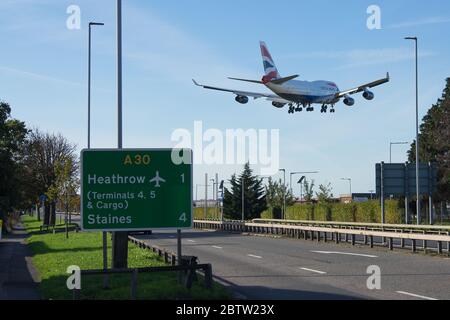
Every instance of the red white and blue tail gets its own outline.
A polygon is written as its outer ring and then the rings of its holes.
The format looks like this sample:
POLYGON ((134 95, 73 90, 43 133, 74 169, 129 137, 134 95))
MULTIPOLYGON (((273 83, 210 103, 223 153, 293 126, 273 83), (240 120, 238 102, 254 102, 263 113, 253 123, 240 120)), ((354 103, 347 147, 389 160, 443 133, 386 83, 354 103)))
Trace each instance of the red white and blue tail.
POLYGON ((266 44, 264 42, 260 42, 261 51, 263 62, 265 73, 265 75, 262 80, 264 84, 265 83, 271 82, 273 80, 281 78, 281 77, 278 71, 271 55, 266 44))

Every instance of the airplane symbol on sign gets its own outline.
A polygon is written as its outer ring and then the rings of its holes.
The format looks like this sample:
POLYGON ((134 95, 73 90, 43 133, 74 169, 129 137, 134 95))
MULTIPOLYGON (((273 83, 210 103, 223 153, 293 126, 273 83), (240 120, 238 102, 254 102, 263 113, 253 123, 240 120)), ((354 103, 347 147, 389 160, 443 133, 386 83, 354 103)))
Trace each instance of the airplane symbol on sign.
POLYGON ((160 183, 166 183, 166 180, 160 177, 160 174, 158 170, 156 173, 156 177, 154 177, 151 181, 150 179, 150 183, 155 183, 155 187, 157 188, 161 188, 160 183))

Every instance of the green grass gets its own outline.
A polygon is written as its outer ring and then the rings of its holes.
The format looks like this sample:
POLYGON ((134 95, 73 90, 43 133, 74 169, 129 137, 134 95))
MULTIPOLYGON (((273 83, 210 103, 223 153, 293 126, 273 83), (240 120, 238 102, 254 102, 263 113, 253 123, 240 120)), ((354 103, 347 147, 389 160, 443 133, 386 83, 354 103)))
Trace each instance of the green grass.
MULTIPOLYGON (((64 227, 60 226, 56 233, 39 233, 39 227, 42 223, 31 217, 24 217, 23 221, 28 231, 31 235, 27 242, 34 253, 33 262, 40 275, 41 279, 40 291, 43 299, 67 300, 72 298, 72 293, 66 288, 67 275, 66 271, 68 267, 74 265, 78 266, 83 270, 102 269, 102 233, 77 233, 71 232, 67 240, 65 234, 64 227)), ((212 290, 204 288, 202 278, 189 290, 177 283, 177 273, 170 272, 166 273, 140 274, 138 278, 138 288, 137 293, 138 299, 147 300, 169 300, 230 299, 231 296, 227 289, 215 283, 212 290)), ((82 284, 81 299, 88 300, 125 300, 130 298, 130 290, 131 275, 110 275, 110 290, 102 290, 103 276, 86 276, 82 278, 82 284)), ((133 244, 129 244, 129 268, 135 268, 161 266, 165 265, 164 261, 158 256, 150 251, 139 248, 133 244)), ((110 255, 112 242, 108 241, 109 265, 111 265, 110 255)))

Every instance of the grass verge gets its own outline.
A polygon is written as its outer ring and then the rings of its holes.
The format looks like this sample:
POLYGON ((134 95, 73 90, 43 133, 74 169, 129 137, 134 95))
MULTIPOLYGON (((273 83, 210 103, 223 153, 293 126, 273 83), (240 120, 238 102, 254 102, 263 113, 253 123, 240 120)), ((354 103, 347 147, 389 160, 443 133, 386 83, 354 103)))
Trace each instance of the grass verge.
MULTIPOLYGON (((74 265, 79 266, 82 270, 97 269, 102 269, 102 233, 70 233, 67 240, 64 230, 64 226, 60 227, 55 234, 39 232, 39 226, 42 224, 32 217, 26 216, 23 221, 29 233, 28 244, 33 252, 33 263, 41 277, 40 291, 43 299, 68 300, 72 298, 72 293, 67 289, 66 282, 69 275, 66 272, 68 267, 74 265)), ((212 290, 204 288, 202 280, 194 284, 190 291, 178 283, 176 273, 158 273, 156 274, 139 274, 138 279, 137 297, 141 300, 209 300, 230 299, 231 295, 225 287, 215 283, 212 290)), ((103 276, 91 276, 82 278, 81 300, 125 300, 130 298, 130 291, 131 275, 110 275, 110 289, 102 290, 103 276)), ((165 266, 164 261, 154 253, 129 244, 129 268, 136 268, 158 266, 165 266)), ((111 253, 111 244, 108 240, 109 249, 111 253)), ((110 254, 109 255, 109 265, 111 265, 110 254)))

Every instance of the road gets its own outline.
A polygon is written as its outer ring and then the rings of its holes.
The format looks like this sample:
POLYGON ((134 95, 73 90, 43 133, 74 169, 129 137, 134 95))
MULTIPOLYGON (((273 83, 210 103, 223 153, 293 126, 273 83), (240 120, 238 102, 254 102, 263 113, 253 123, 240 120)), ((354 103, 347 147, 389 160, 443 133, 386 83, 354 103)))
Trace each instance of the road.
MULTIPOLYGON (((292 300, 301 299, 373 299, 406 300, 412 299, 425 300, 450 300, 450 259, 441 257, 427 256, 419 254, 414 255, 405 251, 397 251, 391 252, 383 248, 371 249, 367 247, 354 247, 344 244, 322 243, 284 238, 271 238, 259 236, 251 236, 221 232, 192 230, 183 233, 183 254, 197 256, 201 263, 212 263, 215 276, 231 285, 238 294, 248 299, 292 300), (366 272, 369 266, 378 266, 381 270, 381 290, 369 290, 366 285, 370 275, 366 272)), ((139 239, 176 252, 176 234, 168 232, 157 232, 150 236, 138 236, 139 239)))
MULTIPOLYGON (((231 286, 238 295, 250 299, 288 300, 327 299, 339 300, 358 299, 406 300, 414 299, 423 300, 450 300, 450 259, 420 254, 413 254, 405 250, 390 251, 384 248, 371 249, 366 246, 354 247, 343 243, 339 244, 281 238, 254 236, 215 231, 190 230, 183 233, 183 255, 197 256, 200 263, 212 263, 214 275, 231 286), (366 285, 370 275, 367 271, 368 266, 378 266, 381 270, 381 290, 369 290, 366 285)), ((136 236, 138 239, 176 252, 176 233, 168 232, 155 232, 150 236, 136 236)), ((73 216, 73 223, 79 223, 79 216, 73 216)))

